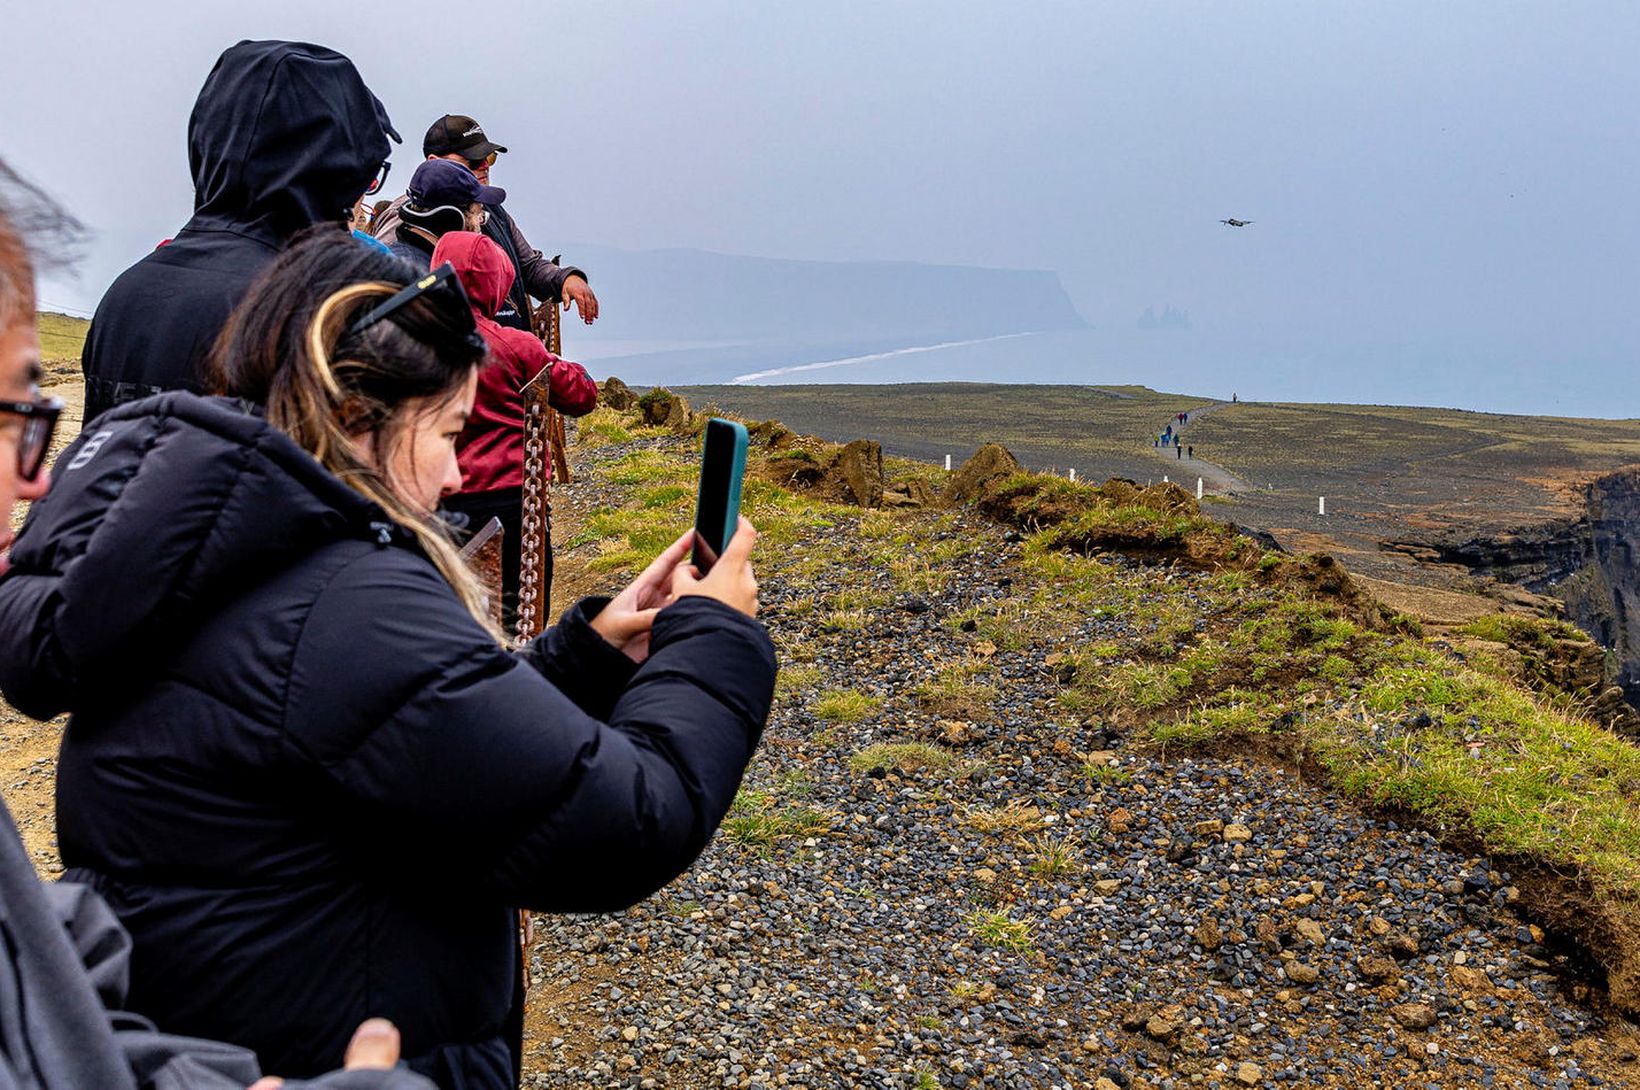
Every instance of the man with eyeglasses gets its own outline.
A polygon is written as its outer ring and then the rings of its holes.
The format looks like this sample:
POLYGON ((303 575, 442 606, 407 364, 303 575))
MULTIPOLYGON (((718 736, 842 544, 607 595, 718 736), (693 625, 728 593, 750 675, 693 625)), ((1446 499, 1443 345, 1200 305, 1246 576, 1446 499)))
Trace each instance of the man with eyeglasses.
MULTIPOLYGON (((482 232, 503 248, 515 268, 515 278, 507 300, 493 319, 502 325, 531 331, 531 297, 563 304, 566 310, 574 303, 582 320, 589 324, 597 318, 600 306, 584 272, 578 268, 561 266, 530 245, 513 219, 501 205, 488 208, 489 215, 482 232)), ((423 151, 428 160, 447 160, 464 163, 484 186, 490 184, 490 169, 508 148, 490 141, 479 122, 466 115, 446 115, 433 123, 424 138, 423 151)), ((375 236, 391 245, 397 241, 405 198, 399 198, 376 220, 375 236)))
POLYGON ((82 355, 88 422, 115 405, 170 389, 201 391, 201 364, 232 309, 289 238, 314 223, 333 222, 343 229, 360 194, 377 192, 385 178, 391 141, 400 142, 383 108, 347 57, 318 45, 280 41, 244 41, 224 51, 203 85, 189 120, 189 161, 195 189, 193 216, 173 238, 126 270, 111 286, 97 308, 82 355))

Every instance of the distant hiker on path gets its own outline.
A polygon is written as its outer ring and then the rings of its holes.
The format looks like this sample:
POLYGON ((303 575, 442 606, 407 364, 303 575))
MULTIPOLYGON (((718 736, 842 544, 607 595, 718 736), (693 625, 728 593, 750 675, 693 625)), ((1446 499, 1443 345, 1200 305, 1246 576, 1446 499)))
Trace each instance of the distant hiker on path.
POLYGON ((1201 474, 1205 488, 1212 489, 1218 496, 1248 491, 1250 486, 1222 467, 1206 460, 1198 461, 1194 442, 1187 442, 1183 433, 1184 427, 1192 422, 1191 418, 1201 418, 1230 402, 1221 401, 1199 407, 1192 411, 1172 413, 1154 445, 1161 449, 1155 452, 1166 458, 1161 451, 1171 448, 1176 462, 1189 460, 1195 463, 1191 471, 1201 474))
MULTIPOLYGON (((567 306, 573 302, 584 322, 591 324, 599 315, 599 300, 589 287, 587 274, 578 268, 561 266, 531 245, 508 212, 498 204, 492 208, 482 232, 503 247, 514 267, 516 276, 507 302, 494 317, 500 324, 530 331, 531 296, 567 306)), ((489 184, 491 168, 508 149, 490 140, 477 120, 465 115, 445 115, 433 123, 424 137, 423 154, 428 160, 447 160, 465 164, 485 186, 489 184)), ((402 196, 377 218, 374 234, 391 245, 397 238, 402 196)))
POLYGON ((347 57, 323 47, 299 42, 245 41, 223 52, 198 95, 188 126, 188 151, 194 186, 194 214, 173 239, 126 270, 105 293, 92 320, 81 357, 86 384, 85 422, 119 404, 171 389, 202 390, 201 368, 213 341, 255 277, 294 234, 315 223, 345 224, 358 197, 380 187, 393 141, 399 140, 384 110, 347 57))

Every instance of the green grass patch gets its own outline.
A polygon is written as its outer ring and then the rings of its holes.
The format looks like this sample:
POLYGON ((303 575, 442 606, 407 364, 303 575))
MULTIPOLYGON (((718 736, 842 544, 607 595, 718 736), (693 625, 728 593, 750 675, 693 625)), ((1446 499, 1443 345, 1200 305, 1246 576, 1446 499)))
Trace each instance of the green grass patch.
POLYGON ((1541 704, 1516 686, 1432 655, 1426 666, 1393 665, 1371 684, 1369 704, 1387 716, 1422 706, 1435 720, 1430 728, 1393 733, 1383 741, 1340 733, 1321 737, 1315 747, 1345 793, 1409 810, 1440 828, 1462 827, 1476 833, 1490 852, 1527 854, 1555 864, 1584 867, 1598 890, 1640 894, 1640 749, 1599 727, 1541 704), (1403 696, 1417 703, 1396 703, 1403 696))
POLYGON ((1192 671, 1185 665, 1147 662, 1122 663, 1104 672, 1092 675, 1084 685, 1080 676, 1077 685, 1094 695, 1102 706, 1150 709, 1162 707, 1179 699, 1193 678, 1192 671))
POLYGON ((1169 747, 1191 748, 1219 739, 1268 732, 1269 706, 1266 701, 1251 700, 1194 709, 1179 719, 1153 724, 1151 731, 1153 739, 1165 749, 1169 747))
POLYGON ((766 850, 778 841, 793 838, 806 838, 822 835, 830 829, 836 816, 828 811, 812 807, 783 804, 773 793, 742 788, 721 825, 722 835, 730 841, 760 850, 766 850))
POLYGON ((1034 857, 1029 865, 1032 873, 1045 877, 1060 877, 1075 873, 1081 869, 1081 846, 1073 835, 1055 838, 1043 835, 1034 839, 1030 847, 1034 857))
POLYGON ((892 599, 892 595, 869 584, 858 584, 844 588, 832 595, 828 603, 831 610, 848 612, 875 609, 888 604, 892 599))
POLYGON ((1082 775, 1091 783, 1106 786, 1119 786, 1130 782, 1133 777, 1132 769, 1111 763, 1101 763, 1087 762, 1082 767, 1082 775))
POLYGON ((846 723, 858 723, 875 714, 882 707, 883 698, 871 695, 852 689, 839 689, 825 692, 818 697, 810 708, 817 718, 833 722, 846 723))
POLYGON ((683 485, 663 485, 644 491, 639 498, 639 507, 647 509, 671 509, 683 507, 692 503, 695 497, 695 490, 683 485))
POLYGON ((968 810, 966 816, 969 825, 977 831, 988 834, 1033 832, 1046 826, 1045 818, 1039 808, 1026 804, 1011 802, 1002 807, 974 807, 968 810))
POLYGON ((865 630, 870 623, 870 616, 862 610, 834 610, 827 613, 821 620, 821 627, 825 630, 833 632, 852 632, 865 630))
POLYGON ((1499 613, 1480 617, 1457 630, 1461 634, 1505 644, 1520 649, 1531 647, 1547 650, 1556 640, 1571 639, 1580 642, 1588 641, 1589 637, 1576 627, 1564 622, 1512 614, 1499 613))
POLYGON ((976 910, 967 917, 965 922, 976 939, 987 946, 1018 952, 1030 950, 1034 946, 1032 921, 1026 920, 1012 920, 1004 910, 976 910))
POLYGON ((997 697, 995 688, 973 677, 978 667, 972 664, 960 664, 944 669, 934 677, 916 687, 915 695, 919 705, 931 713, 944 716, 973 718, 984 714, 991 709, 997 697))
POLYGON ((614 444, 631 442, 641 434, 652 433, 652 429, 634 428, 630 426, 630 418, 605 406, 600 406, 588 414, 573 421, 575 446, 593 449, 614 444))
POLYGON ((637 450, 623 456, 611 464, 605 476, 612 483, 620 485, 657 484, 668 483, 687 486, 691 479, 691 469, 682 458, 656 450, 637 450))
POLYGON ((956 763, 951 754, 934 746, 921 743, 888 743, 871 746, 852 755, 847 763, 854 772, 867 773, 876 770, 920 770, 940 771, 950 768, 956 763))
POLYGON ((1130 505, 1117 507, 1096 507, 1043 532, 1045 545, 1056 548, 1081 549, 1089 546, 1162 548, 1178 545, 1192 532, 1223 533, 1223 525, 1202 516, 1167 512, 1148 507, 1130 505))
POLYGON ((796 694, 812 688, 822 680, 824 673, 820 667, 811 664, 795 663, 790 664, 782 663, 776 681, 776 697, 788 699, 796 694))
POLYGON ((56 313, 38 313, 37 318, 42 357, 45 361, 78 359, 82 355, 83 347, 89 327, 89 320, 56 313))

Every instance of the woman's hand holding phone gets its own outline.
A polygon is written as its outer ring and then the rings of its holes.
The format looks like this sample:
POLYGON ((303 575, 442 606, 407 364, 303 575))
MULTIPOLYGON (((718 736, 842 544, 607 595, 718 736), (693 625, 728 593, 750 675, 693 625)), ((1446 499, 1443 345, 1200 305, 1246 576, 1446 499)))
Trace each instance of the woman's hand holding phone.
POLYGON ((615 596, 590 623, 603 639, 640 664, 647 658, 650 634, 655 615, 675 598, 672 589, 673 573, 685 560, 693 541, 695 531, 691 530, 681 536, 661 554, 630 584, 615 596))
POLYGON ((701 595, 713 598, 749 616, 755 617, 758 609, 758 586, 749 557, 759 535, 748 518, 740 515, 735 534, 709 573, 703 577, 691 565, 680 565, 673 571, 671 587, 674 598, 689 595, 701 595))
POLYGON ((756 616, 758 587, 749 557, 759 534, 743 515, 738 521, 736 533, 710 573, 703 577, 686 559, 696 533, 688 530, 652 562, 635 580, 613 598, 590 623, 599 636, 639 664, 647 658, 654 619, 659 610, 682 596, 699 595, 712 598, 750 616, 756 616))

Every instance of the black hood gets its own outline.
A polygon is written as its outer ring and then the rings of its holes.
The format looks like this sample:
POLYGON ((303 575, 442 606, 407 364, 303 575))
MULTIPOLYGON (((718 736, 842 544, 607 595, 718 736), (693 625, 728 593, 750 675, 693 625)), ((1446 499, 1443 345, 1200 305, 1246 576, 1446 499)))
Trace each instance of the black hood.
POLYGON ((49 494, 35 504, 11 551, 12 567, 0 580, 0 690, 19 709, 40 718, 77 709, 154 668, 231 595, 238 594, 333 541, 362 539, 407 544, 410 537, 390 525, 382 509, 342 482, 244 402, 175 392, 121 406, 97 419, 59 456, 49 494))
POLYGON ((281 241, 315 222, 340 221, 377 173, 398 138, 380 101, 371 93, 347 56, 306 42, 243 41, 222 53, 198 96, 189 123, 190 168, 195 188, 195 215, 189 227, 246 230, 281 241))

